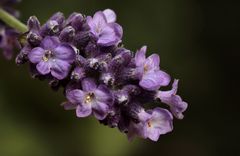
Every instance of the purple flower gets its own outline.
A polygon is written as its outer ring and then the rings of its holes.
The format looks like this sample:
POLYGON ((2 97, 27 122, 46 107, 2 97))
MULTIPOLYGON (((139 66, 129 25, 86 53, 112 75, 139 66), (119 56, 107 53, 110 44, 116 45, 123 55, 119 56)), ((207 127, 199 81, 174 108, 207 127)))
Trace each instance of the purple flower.
POLYGON ((135 135, 138 135, 143 138, 148 138, 154 141, 156 141, 159 139, 160 135, 165 134, 172 131, 173 128, 172 123, 173 118, 171 114, 168 110, 160 108, 155 108, 155 109, 145 112, 144 110, 140 111, 138 115, 140 120, 140 123, 136 123, 138 124, 132 122, 130 125, 128 136, 128 137, 131 141, 135 135))
POLYGON ((72 64, 75 59, 76 55, 74 49, 69 45, 64 43, 60 43, 57 37, 52 37, 46 36, 43 40, 40 46, 33 49, 32 50, 28 55, 29 59, 32 63, 37 64, 36 67, 39 73, 43 75, 45 75, 51 73, 52 76, 60 80, 66 78, 69 72, 71 67, 71 62, 72 64))
POLYGON ((114 12, 110 10, 105 10, 104 12, 100 11, 96 13, 95 14, 93 17, 88 16, 87 19, 87 23, 90 29, 90 32, 94 35, 97 40, 97 44, 101 46, 110 46, 118 44, 121 40, 123 32, 122 28, 119 24, 115 23, 116 17, 114 17, 114 12))
POLYGON ((179 119, 183 119, 184 115, 182 113, 187 109, 188 105, 187 103, 183 101, 179 95, 176 95, 178 86, 178 80, 174 80, 174 82, 172 86, 172 89, 168 91, 158 91, 157 96, 161 101, 162 102, 170 106, 170 109, 174 116, 179 119))
POLYGON ((108 115, 109 109, 112 103, 112 96, 108 89, 105 86, 101 85, 97 86, 93 79, 89 78, 85 78, 82 82, 82 90, 78 89, 72 90, 67 93, 67 97, 70 102, 70 104, 76 104, 76 113, 78 117, 86 117, 92 114, 99 120, 102 120, 108 115))
POLYGON ((147 58, 145 57, 146 53, 147 47, 145 46, 140 49, 140 50, 136 52, 135 59, 135 61, 137 69, 136 69, 140 76, 140 80, 139 85, 145 89, 148 90, 152 91, 153 90, 157 90, 162 86, 166 86, 169 84, 170 80, 170 76, 166 73, 160 70, 159 66, 160 62, 160 59, 158 55, 157 54, 153 54, 147 58))

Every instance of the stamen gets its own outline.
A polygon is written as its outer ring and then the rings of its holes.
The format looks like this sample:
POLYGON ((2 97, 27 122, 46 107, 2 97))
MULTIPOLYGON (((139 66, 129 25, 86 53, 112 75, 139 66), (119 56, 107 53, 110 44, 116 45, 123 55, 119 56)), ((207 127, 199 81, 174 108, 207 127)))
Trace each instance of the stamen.
POLYGON ((94 97, 94 94, 92 93, 91 93, 87 94, 87 96, 85 98, 85 103, 87 104, 91 103, 94 97))
POLYGON ((46 50, 44 56, 42 58, 43 61, 47 62, 53 55, 52 51, 48 50, 46 50))
POLYGON ((42 59, 43 59, 44 62, 47 62, 49 59, 44 55, 42 59))

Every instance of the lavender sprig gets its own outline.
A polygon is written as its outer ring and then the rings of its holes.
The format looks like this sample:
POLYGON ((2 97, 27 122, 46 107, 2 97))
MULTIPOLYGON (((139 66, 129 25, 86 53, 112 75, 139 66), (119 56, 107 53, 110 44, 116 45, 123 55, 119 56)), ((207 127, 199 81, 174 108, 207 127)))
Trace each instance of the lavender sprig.
POLYGON ((120 25, 116 23, 116 15, 113 10, 107 9, 105 10, 96 12, 93 17, 83 15, 79 13, 73 13, 66 20, 63 14, 59 12, 53 15, 45 24, 41 25, 35 16, 30 17, 28 21, 28 32, 25 33, 26 41, 16 59, 16 64, 23 64, 28 62, 30 67, 32 76, 41 80, 47 80, 52 88, 56 91, 59 87, 63 87, 67 101, 62 104, 66 110, 76 110, 76 116, 80 118, 92 115, 103 124, 113 128, 116 127, 122 132, 126 133, 130 140, 135 136, 146 138, 157 141, 161 135, 171 132, 173 129, 173 115, 178 119, 183 119, 183 112, 187 109, 187 105, 177 93, 178 80, 174 80, 171 91, 161 91, 162 87, 170 85, 171 80, 170 76, 159 67, 160 61, 160 57, 156 53, 146 58, 147 47, 144 46, 134 54, 131 50, 126 49, 122 44, 123 29, 120 25), (167 106, 163 108, 157 106, 149 109, 148 103, 161 101, 167 106))

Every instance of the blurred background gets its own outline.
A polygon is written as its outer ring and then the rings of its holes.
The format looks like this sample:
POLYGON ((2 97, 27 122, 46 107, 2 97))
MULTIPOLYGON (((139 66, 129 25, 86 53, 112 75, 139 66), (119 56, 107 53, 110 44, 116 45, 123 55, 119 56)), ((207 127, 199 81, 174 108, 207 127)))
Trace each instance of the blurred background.
POLYGON ((157 143, 147 140, 139 139, 129 142, 124 134, 119 133, 117 129, 111 129, 99 124, 94 118, 78 119, 73 111, 65 111, 59 104, 65 100, 61 91, 53 92, 46 83, 31 79, 28 70, 27 66, 16 67, 14 60, 8 62, 0 55, 0 156, 131 156, 149 156, 153 155, 172 156, 180 155, 191 156, 213 156, 240 155, 239 148, 240 131, 239 116, 240 112, 239 91, 239 81, 240 37, 240 1, 178 0, 131 1, 127 0, 115 1, 109 0, 24 0, 17 8, 22 12, 21 21, 26 22, 29 16, 35 15, 44 23, 54 12, 61 11, 68 15, 74 11, 89 15, 93 15, 96 11, 108 8, 115 10, 118 16, 118 22, 124 27, 124 43, 126 47, 134 51, 144 45, 148 45, 148 53, 159 53, 161 57, 161 68, 165 70, 174 78, 180 79, 179 94, 189 103, 189 107, 185 114, 185 118, 180 121, 174 120, 174 132, 162 136, 157 143))

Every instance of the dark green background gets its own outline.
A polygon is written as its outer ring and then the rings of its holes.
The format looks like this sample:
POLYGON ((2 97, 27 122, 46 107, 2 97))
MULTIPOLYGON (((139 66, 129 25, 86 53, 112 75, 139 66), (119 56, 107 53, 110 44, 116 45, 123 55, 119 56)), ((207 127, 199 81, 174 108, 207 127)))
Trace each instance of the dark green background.
POLYGON ((185 114, 185 118, 181 121, 175 120, 173 132, 161 137, 157 143, 141 139, 136 139, 132 142, 128 142, 126 136, 113 129, 100 125, 94 118, 79 119, 75 116, 74 111, 64 111, 60 103, 65 100, 61 92, 53 92, 48 86, 46 82, 41 82, 30 78, 27 66, 17 67, 13 61, 6 61, 1 55, 0 63, 0 156, 82 156, 86 155, 93 156, 149 156, 153 155, 172 156, 214 156, 239 155, 239 133, 240 129, 239 122, 240 105, 239 98, 239 82, 240 36, 240 2, 234 1, 172 0, 152 0, 145 1, 113 0, 24 0, 18 7, 22 14, 21 21, 26 22, 29 16, 36 15, 42 23, 56 11, 62 11, 67 15, 75 11, 90 15, 99 10, 110 8, 114 9, 118 16, 118 22, 124 27, 124 36, 123 40, 126 47, 134 51, 144 45, 148 45, 148 54, 159 53, 161 57, 161 68, 167 71, 174 78, 180 79, 179 94, 189 103, 189 107, 185 114))

